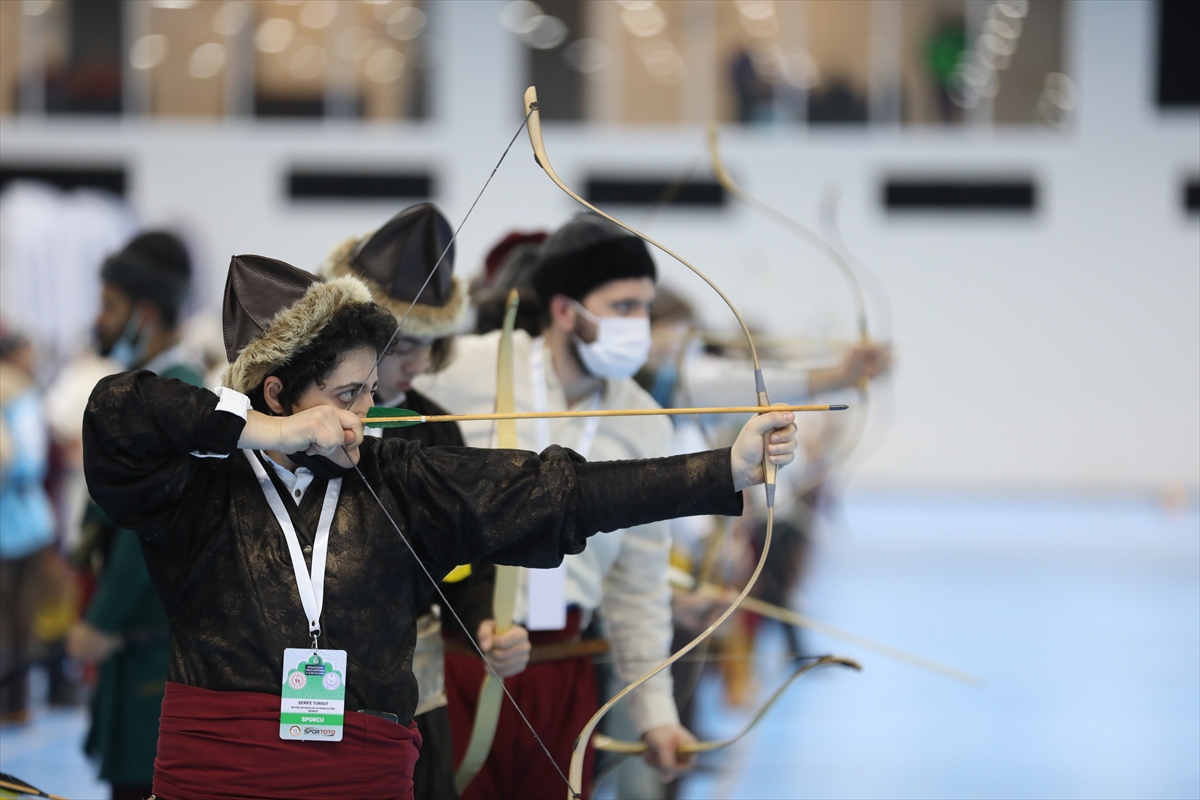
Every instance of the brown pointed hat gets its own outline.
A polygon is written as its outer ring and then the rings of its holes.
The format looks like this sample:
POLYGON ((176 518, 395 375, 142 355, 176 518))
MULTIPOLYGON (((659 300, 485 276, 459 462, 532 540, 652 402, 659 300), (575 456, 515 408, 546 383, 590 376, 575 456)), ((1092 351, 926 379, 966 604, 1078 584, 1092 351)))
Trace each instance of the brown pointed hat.
POLYGON ((255 255, 241 255, 232 257, 226 284, 223 311, 223 334, 227 358, 231 363, 222 380, 223 385, 244 394, 258 387, 272 371, 287 364, 296 353, 307 347, 338 311, 349 305, 372 302, 371 293, 362 282, 353 277, 345 277, 325 282, 315 276, 277 260, 255 255))
POLYGON ((422 203, 410 207, 396 215, 375 232, 359 238, 350 238, 331 250, 321 268, 321 275, 328 279, 349 275, 360 278, 370 290, 375 301, 392 312, 399 319, 408 314, 402 333, 439 338, 455 333, 467 308, 467 291, 462 282, 453 275, 454 252, 451 227, 439 210, 431 203, 422 203), (449 245, 449 250, 439 265, 438 260, 449 245), (429 278, 436 264, 436 273, 429 278), (428 278, 428 285, 420 291, 428 278))

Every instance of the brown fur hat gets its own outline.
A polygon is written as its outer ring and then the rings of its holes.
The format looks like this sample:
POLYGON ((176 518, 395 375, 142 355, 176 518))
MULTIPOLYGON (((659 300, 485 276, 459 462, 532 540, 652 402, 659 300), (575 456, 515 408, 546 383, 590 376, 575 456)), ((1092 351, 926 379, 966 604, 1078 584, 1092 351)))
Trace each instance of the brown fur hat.
POLYGON ((424 289, 420 288, 450 241, 450 225, 432 204, 422 202, 399 213, 378 230, 360 237, 348 239, 331 250, 319 271, 326 280, 350 275, 360 279, 369 289, 375 301, 401 319, 408 314, 401 333, 423 337, 441 338, 454 334, 461 324, 468 302, 468 293, 462 281, 452 274, 454 253, 452 245, 439 266, 438 272, 424 289))
POLYGON ((351 305, 372 303, 373 299, 366 285, 355 277, 343 277, 325 282, 281 262, 254 256, 238 256, 233 259, 227 284, 223 316, 227 354, 237 354, 223 376, 222 385, 244 394, 256 389, 273 370, 288 363, 295 354, 308 346, 339 310, 351 305))

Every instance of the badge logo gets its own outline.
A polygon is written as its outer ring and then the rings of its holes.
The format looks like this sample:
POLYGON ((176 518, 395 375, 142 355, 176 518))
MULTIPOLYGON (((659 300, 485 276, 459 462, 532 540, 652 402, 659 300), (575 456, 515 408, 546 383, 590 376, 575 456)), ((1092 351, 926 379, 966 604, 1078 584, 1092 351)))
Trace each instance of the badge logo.
POLYGON ((294 672, 289 675, 288 682, 290 687, 295 690, 301 690, 307 685, 307 678, 302 672, 294 672))
POLYGON ((289 730, 290 735, 294 737, 299 737, 301 733, 300 727, 296 725, 292 725, 289 730))
POLYGON ((341 682, 340 676, 335 672, 330 672, 325 674, 322 680, 322 684, 326 690, 333 691, 337 689, 341 682))

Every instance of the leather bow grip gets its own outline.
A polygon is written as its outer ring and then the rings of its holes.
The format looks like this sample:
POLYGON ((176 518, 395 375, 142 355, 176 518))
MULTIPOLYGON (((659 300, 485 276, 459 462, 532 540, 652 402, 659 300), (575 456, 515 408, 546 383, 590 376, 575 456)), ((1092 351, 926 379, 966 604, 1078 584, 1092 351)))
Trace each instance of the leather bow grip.
MULTIPOLYGON (((766 503, 768 508, 774 508, 775 501, 776 479, 778 467, 770 460, 769 449, 772 432, 768 431, 763 438, 764 445, 763 458, 764 484, 766 495, 766 503)), ((762 407, 771 405, 770 404, 761 369, 756 369, 755 373, 758 405, 762 407)))

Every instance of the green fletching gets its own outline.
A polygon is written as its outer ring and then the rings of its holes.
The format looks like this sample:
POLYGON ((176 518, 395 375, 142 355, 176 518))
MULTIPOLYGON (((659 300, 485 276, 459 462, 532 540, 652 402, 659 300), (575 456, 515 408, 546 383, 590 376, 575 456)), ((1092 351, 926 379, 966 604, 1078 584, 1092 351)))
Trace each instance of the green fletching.
POLYGON ((390 428, 405 427, 420 424, 423 420, 422 416, 416 412, 409 409, 381 407, 371 407, 367 413, 367 417, 363 424, 367 427, 380 428, 390 428), (398 417, 411 417, 412 420, 394 419, 398 417), (385 418, 380 421, 372 421, 377 418, 385 418))

